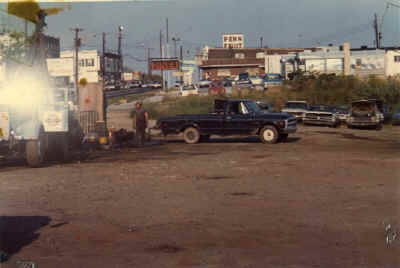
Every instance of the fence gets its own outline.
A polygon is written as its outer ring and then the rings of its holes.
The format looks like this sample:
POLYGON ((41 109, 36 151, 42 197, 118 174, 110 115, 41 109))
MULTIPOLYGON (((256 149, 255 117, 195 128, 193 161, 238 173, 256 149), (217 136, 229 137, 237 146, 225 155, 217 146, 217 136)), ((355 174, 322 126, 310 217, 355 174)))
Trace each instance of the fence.
POLYGON ((96 131, 96 123, 98 120, 98 113, 95 111, 84 111, 79 113, 79 119, 80 125, 84 134, 86 135, 89 133, 97 132, 96 131))

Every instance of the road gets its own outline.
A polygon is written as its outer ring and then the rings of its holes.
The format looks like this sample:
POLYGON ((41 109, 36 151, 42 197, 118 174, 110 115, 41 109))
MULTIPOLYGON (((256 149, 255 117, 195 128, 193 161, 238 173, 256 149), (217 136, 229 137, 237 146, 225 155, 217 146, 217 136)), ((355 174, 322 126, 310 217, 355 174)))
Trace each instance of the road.
POLYGON ((159 90, 160 89, 148 88, 135 88, 131 89, 126 89, 114 91, 106 91, 105 94, 107 98, 119 97, 124 96, 135 94, 139 94, 155 90, 159 90))
POLYGON ((400 160, 400 129, 388 127, 381 131, 353 130, 341 128, 301 127, 287 142, 267 146, 252 138, 212 138, 210 142, 193 145, 184 144, 178 136, 158 141, 144 148, 127 148, 111 151, 100 151, 89 154, 79 153, 70 164, 51 163, 46 167, 38 169, 27 168, 21 163, 3 163, 0 167, 1 241, 0 247, 12 255, 4 267, 17 259, 32 260, 41 268, 84 267, 314 267, 400 267, 400 239, 389 245, 385 244, 384 226, 389 223, 400 230, 399 188, 400 160))

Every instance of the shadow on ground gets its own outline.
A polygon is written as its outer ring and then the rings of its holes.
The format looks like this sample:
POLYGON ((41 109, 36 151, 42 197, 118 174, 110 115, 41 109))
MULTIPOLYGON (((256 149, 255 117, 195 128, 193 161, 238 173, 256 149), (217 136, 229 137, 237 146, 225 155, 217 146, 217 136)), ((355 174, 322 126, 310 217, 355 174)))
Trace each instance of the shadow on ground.
POLYGON ((39 229, 49 224, 52 218, 45 216, 2 216, 0 219, 0 250, 4 255, 4 253, 8 256, 3 256, 3 261, 5 261, 12 256, 16 254, 24 247, 32 243, 39 238, 40 234, 38 232, 39 229))

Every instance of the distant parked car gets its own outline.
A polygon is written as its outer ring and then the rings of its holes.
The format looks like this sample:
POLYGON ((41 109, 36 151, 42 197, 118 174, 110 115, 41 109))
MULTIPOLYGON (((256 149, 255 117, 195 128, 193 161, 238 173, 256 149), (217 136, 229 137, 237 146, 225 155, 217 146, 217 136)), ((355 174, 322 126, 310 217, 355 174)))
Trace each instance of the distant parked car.
POLYGON ((347 122, 346 121, 348 117, 349 112, 349 108, 345 106, 339 106, 335 107, 335 110, 338 118, 341 123, 347 122))
POLYGON ((306 126, 307 124, 312 125, 327 125, 333 127, 337 127, 340 123, 339 119, 334 108, 335 107, 331 107, 324 105, 314 105, 309 108, 309 110, 305 112, 305 114, 303 118, 303 122, 306 126))
POLYGON ((400 107, 392 116, 392 125, 400 125, 400 107))
POLYGON ((352 102, 350 112, 347 121, 346 121, 348 128, 361 127, 373 127, 379 130, 382 128, 383 119, 383 115, 378 107, 380 102, 376 100, 360 100, 352 102))
POLYGON ((387 105, 383 105, 382 110, 383 115, 384 119, 383 123, 389 123, 391 121, 392 117, 393 114, 392 109, 391 107, 387 105))
POLYGON ((264 89, 264 80, 261 78, 257 76, 250 76, 249 79, 254 87, 262 89, 264 89))
POLYGON ((209 89, 208 90, 208 94, 211 95, 220 95, 225 93, 224 81, 213 81, 210 85, 209 89))
POLYGON ((212 82, 211 80, 200 80, 198 84, 199 88, 208 88, 212 82))
POLYGON ((187 85, 182 87, 181 87, 180 91, 180 95, 186 97, 184 96, 197 95, 199 94, 198 88, 194 85, 187 85))
POLYGON ((152 82, 148 85, 152 88, 162 88, 162 86, 161 82, 153 81, 155 82, 152 82))
POLYGON ((305 115, 305 114, 309 109, 310 108, 307 102, 305 101, 288 101, 284 106, 281 111, 284 112, 289 113, 295 116, 298 121, 302 121, 305 115))
POLYGON ((141 87, 141 81, 133 81, 129 83, 129 88, 137 88, 141 87))

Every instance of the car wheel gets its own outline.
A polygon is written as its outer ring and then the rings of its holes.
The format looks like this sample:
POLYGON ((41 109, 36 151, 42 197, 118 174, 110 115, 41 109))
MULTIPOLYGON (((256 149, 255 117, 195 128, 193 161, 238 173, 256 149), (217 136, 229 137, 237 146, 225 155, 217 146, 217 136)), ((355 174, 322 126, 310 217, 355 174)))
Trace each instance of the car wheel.
POLYGON ((199 142, 200 138, 200 134, 198 130, 199 129, 197 129, 193 127, 189 127, 187 128, 186 128, 183 134, 185 142, 189 144, 194 144, 199 142))
POLYGON ((279 137, 277 129, 273 126, 265 126, 260 132, 260 138, 263 143, 266 143, 273 144, 278 142, 278 137, 279 137))

